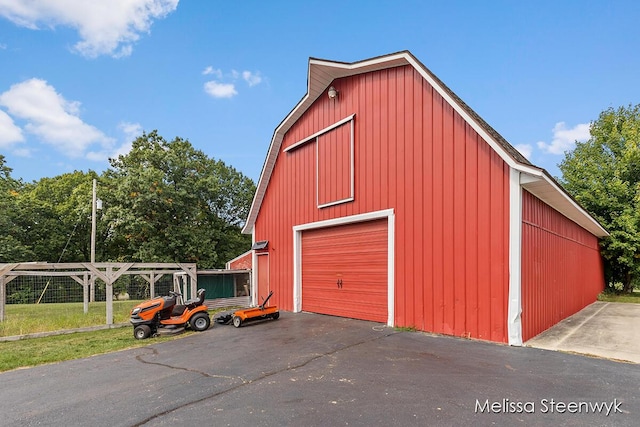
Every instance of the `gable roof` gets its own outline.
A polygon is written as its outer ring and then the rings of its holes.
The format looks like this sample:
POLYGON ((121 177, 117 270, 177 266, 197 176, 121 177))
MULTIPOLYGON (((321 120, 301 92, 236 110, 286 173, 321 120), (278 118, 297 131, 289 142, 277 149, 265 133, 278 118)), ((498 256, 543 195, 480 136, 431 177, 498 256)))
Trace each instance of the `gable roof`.
POLYGON ((438 78, 407 50, 395 53, 351 63, 309 58, 307 93, 277 127, 273 135, 247 220, 242 232, 247 234, 252 231, 279 153, 284 136, 293 125, 326 89, 336 79, 374 71, 409 65, 418 71, 431 85, 500 156, 510 167, 524 174, 525 178, 521 180, 521 186, 552 207, 596 236, 601 237, 608 235, 607 231, 578 204, 551 176, 547 171, 531 163, 465 103, 438 78))

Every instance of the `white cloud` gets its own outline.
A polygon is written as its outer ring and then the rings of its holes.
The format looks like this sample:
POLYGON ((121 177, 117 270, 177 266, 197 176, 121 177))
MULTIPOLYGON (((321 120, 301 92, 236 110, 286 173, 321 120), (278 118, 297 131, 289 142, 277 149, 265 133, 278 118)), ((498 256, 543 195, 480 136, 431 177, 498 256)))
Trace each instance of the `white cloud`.
POLYGON ((132 141, 125 141, 119 146, 114 143, 110 144, 103 145, 101 150, 92 151, 88 151, 85 157, 89 160, 98 162, 107 161, 112 158, 116 158, 120 155, 125 155, 129 153, 132 147, 132 141))
POLYGON ((519 145, 515 145, 515 148, 526 158, 530 160, 533 149, 533 147, 529 144, 517 144, 519 145))
POLYGON ((221 83, 214 81, 209 81, 204 84, 204 91, 215 98, 230 98, 238 94, 233 83, 221 83))
POLYGON ((143 127, 138 123, 121 122, 118 126, 118 128, 124 135, 123 142, 119 145, 115 144, 115 140, 111 140, 110 143, 103 144, 101 150, 88 152, 86 156, 88 160, 99 161, 106 161, 112 158, 116 158, 122 155, 128 154, 132 148, 132 142, 143 133, 143 127))
POLYGON ((24 141, 24 137, 21 128, 16 125, 11 117, 7 114, 4 111, 0 110, 0 147, 5 149, 9 148, 15 144, 24 141))
POLYGON ((205 70, 201 73, 204 75, 212 75, 219 79, 221 79, 223 78, 223 74, 221 70, 219 69, 215 69, 211 66, 209 66, 205 68, 205 70))
POLYGON ((24 130, 28 133, 38 136, 43 142, 53 146, 68 157, 79 157, 83 156, 88 147, 96 143, 106 146, 113 144, 113 140, 105 135, 95 127, 83 122, 79 116, 80 103, 76 101, 68 101, 44 80, 34 78, 14 85, 7 91, 0 95, 0 105, 5 106, 10 115, 25 120, 24 130))
POLYGON ((249 71, 243 71, 242 73, 242 77, 249 85, 251 87, 261 83, 262 79, 262 78, 259 73, 255 73, 255 74, 249 71))
POLYGON ((137 138, 143 134, 143 128, 139 123, 135 123, 121 122, 118 127, 124 134, 124 143, 113 152, 109 157, 112 158, 116 158, 121 155, 126 155, 131 151, 132 147, 132 142, 137 138))
POLYGON ((589 139, 590 135, 590 124, 579 124, 568 130, 565 122, 557 122, 553 129, 553 138, 550 144, 540 140, 537 144, 539 149, 546 153, 559 155, 574 148, 575 141, 585 141, 589 139))
POLYGON ((117 127, 122 131, 125 136, 125 140, 131 141, 137 138, 142 135, 143 131, 142 126, 138 123, 121 122, 117 127))
POLYGON ((27 158, 32 157, 32 153, 30 149, 25 147, 23 148, 18 148, 13 150, 12 153, 17 156, 20 157, 25 157, 27 158))
POLYGON ((225 74, 222 70, 213 68, 212 66, 208 66, 202 73, 204 75, 212 75, 216 77, 216 80, 207 81, 204 85, 205 92, 215 98, 230 98, 238 94, 236 87, 236 82, 241 79, 243 80, 251 87, 255 86, 261 83, 264 80, 259 72, 244 71, 240 72, 233 69, 229 72, 225 74), (224 83, 223 80, 230 80, 232 83, 224 83))
POLYGON ((149 32, 154 19, 161 19, 176 10, 179 0, 112 0, 98 1, 76 0, 0 0, 0 15, 21 26, 31 29, 38 29, 42 26, 50 28, 61 26, 74 28, 79 34, 81 40, 73 46, 74 50, 87 57, 94 58, 101 55, 110 55, 114 57, 123 57, 131 54, 134 43, 140 38, 140 34, 149 32))

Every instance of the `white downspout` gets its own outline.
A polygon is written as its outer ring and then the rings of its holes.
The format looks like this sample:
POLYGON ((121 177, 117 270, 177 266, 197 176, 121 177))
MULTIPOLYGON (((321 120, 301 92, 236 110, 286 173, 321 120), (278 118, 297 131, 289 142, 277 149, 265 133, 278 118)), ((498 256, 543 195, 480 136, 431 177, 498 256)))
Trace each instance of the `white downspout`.
POLYGON ((522 189, 520 183, 520 172, 510 167, 510 173, 509 202, 510 206, 509 213, 509 286, 507 322, 508 330, 508 344, 514 346, 523 346, 521 314, 522 312, 521 293, 521 267, 522 245, 522 189))

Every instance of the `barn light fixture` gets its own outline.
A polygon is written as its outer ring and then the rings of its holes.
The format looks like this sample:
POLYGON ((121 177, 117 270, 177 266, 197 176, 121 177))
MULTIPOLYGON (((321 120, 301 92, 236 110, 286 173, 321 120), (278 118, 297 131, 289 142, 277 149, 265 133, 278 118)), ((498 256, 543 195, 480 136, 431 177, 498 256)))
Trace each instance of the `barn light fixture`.
POLYGON ((330 99, 334 99, 338 97, 338 91, 332 86, 330 86, 328 90, 328 96, 330 99))

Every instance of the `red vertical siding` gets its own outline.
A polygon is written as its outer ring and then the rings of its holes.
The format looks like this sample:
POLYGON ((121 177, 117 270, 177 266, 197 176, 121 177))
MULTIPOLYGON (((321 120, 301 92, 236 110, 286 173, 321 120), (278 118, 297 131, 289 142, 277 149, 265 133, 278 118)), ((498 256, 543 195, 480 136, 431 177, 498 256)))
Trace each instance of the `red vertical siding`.
POLYGON ((522 258, 522 310, 523 340, 527 340, 542 332, 561 320, 573 314, 596 300, 597 296, 604 288, 603 266, 597 238, 550 207, 527 191, 523 191, 522 258))
POLYGON ((351 127, 349 122, 325 134, 318 137, 317 143, 317 152, 318 182, 317 188, 318 194, 318 205, 323 205, 351 198, 351 127))
POLYGON ((314 142, 287 152, 280 152, 255 225, 255 240, 269 240, 271 285, 277 304, 285 310, 292 310, 293 253, 292 226, 391 208, 395 213, 395 324, 433 332, 507 342, 506 320, 508 281, 509 168, 499 156, 412 67, 404 66, 336 80, 332 84, 341 94, 335 101, 321 95, 284 136, 283 149, 354 113, 354 162, 355 184, 354 202, 318 209, 315 203, 315 153, 314 142))

